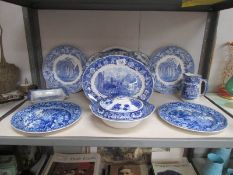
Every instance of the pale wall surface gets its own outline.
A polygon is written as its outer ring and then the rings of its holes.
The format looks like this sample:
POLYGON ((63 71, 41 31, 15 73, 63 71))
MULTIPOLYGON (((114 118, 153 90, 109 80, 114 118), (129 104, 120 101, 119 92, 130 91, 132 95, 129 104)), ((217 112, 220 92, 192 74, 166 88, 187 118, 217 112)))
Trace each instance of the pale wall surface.
POLYGON ((197 72, 199 63, 202 44, 207 13, 183 12, 159 12, 115 11, 78 11, 56 10, 51 11, 47 10, 39 10, 39 17, 42 42, 43 56, 45 57, 51 49, 61 44, 70 44, 81 49, 85 53, 89 56, 96 52, 100 51, 105 48, 113 46, 119 46, 128 48, 134 50, 140 50, 149 55, 155 50, 166 45, 177 45, 187 50, 194 58, 196 72, 197 72))
POLYGON ((222 84, 223 74, 224 69, 229 59, 229 55, 228 48, 225 44, 229 41, 233 42, 233 9, 227 9, 229 10, 224 10, 220 12, 220 16, 219 21, 217 33, 216 44, 214 52, 213 59, 210 72, 209 83, 209 91, 212 92, 216 91, 217 87, 222 84))
POLYGON ((3 46, 4 52, 7 62, 12 63, 16 65, 20 68, 21 72, 21 77, 20 82, 24 81, 25 77, 26 78, 31 82, 31 75, 30 70, 28 53, 27 48, 25 34, 25 29, 23 20, 22 7, 4 2, 0 1, 0 23, 2 26, 4 31, 3 34, 3 46))

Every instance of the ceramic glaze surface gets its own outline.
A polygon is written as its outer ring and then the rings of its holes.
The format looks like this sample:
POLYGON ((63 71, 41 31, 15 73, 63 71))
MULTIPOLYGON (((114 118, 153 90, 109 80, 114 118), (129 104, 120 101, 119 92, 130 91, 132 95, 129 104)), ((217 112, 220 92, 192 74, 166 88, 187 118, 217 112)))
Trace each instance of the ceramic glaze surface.
POLYGON ((155 70, 152 69, 154 77, 155 77, 155 83, 154 90, 159 92, 162 93, 169 94, 176 93, 181 87, 181 81, 183 77, 183 73, 189 72, 193 73, 194 71, 194 63, 192 58, 190 54, 182 48, 174 46, 169 46, 164 48, 163 48, 153 53, 150 58, 150 65, 153 65, 154 69, 155 70))
POLYGON ((22 132, 35 134, 46 133, 55 131, 66 128, 76 122, 80 117, 81 112, 81 108, 77 105, 69 102, 53 101, 51 102, 42 102, 34 104, 23 109, 18 112, 14 115, 13 116, 11 120, 11 125, 17 130, 22 132))
POLYGON ((102 99, 107 97, 111 98, 119 96, 125 96, 138 98, 142 100, 147 100, 151 95, 153 91, 153 79, 152 75, 148 69, 146 68, 144 64, 130 57, 122 55, 107 55, 107 56, 99 59, 95 61, 86 68, 83 75, 83 89, 86 96, 91 100, 98 101, 102 99))
POLYGON ((123 113, 128 112, 134 112, 139 110, 143 108, 143 102, 137 99, 130 98, 126 97, 116 97, 118 98, 108 99, 104 99, 100 101, 100 106, 106 110, 107 110, 115 112, 119 112, 123 113))
POLYGON ((46 84, 48 88, 56 88, 61 87, 65 89, 69 93, 74 93, 80 90, 81 90, 81 78, 83 70, 86 60, 86 56, 79 50, 78 49, 71 46, 59 46, 54 49, 48 54, 44 60, 43 65, 43 74, 45 81, 46 79, 46 84))
POLYGON ((33 90, 29 91, 28 95, 28 99, 32 102, 34 103, 35 102, 50 101, 54 101, 63 100, 68 97, 68 93, 67 95, 66 93, 62 88, 58 88, 56 89, 41 89, 33 90))
POLYGON ((155 108, 155 106, 147 102, 144 102, 142 110, 134 112, 127 112, 123 113, 119 112, 115 112, 103 109, 98 103, 92 103, 90 106, 92 113, 98 117, 104 120, 108 120, 120 122, 122 121, 124 122, 131 121, 135 121, 140 120, 145 118, 153 112, 155 108))
POLYGON ((159 116, 165 121, 174 126, 191 131, 207 133, 210 133, 222 131, 223 129, 227 127, 227 120, 223 115, 216 111, 208 107, 201 105, 192 103, 184 102, 172 102, 174 103, 170 103, 162 105, 158 110, 159 116))
POLYGON ((119 55, 130 57, 146 65, 149 65, 149 57, 145 54, 141 52, 128 51, 118 48, 112 48, 114 49, 110 49, 103 52, 96 53, 89 58, 86 65, 88 66, 89 65, 94 62, 94 61, 107 56, 113 55, 118 56, 116 55, 120 56, 119 55))
POLYGON ((181 91, 181 97, 186 100, 193 100, 199 98, 200 96, 205 94, 208 88, 208 85, 207 80, 203 79, 202 78, 201 76, 197 74, 193 74, 187 73, 188 74, 184 74, 184 78, 181 91), (203 85, 205 86, 202 86, 203 85))

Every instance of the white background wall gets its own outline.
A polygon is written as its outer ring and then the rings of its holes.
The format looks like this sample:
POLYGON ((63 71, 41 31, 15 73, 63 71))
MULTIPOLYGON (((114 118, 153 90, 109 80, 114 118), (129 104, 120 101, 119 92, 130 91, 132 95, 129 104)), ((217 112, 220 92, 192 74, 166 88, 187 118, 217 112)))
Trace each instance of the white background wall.
POLYGON ((220 12, 220 16, 219 21, 218 28, 217 32, 216 45, 214 52, 213 59, 210 72, 209 83, 209 91, 216 91, 217 88, 222 84, 223 74, 224 69, 229 59, 229 53, 228 48, 225 44, 229 41, 233 42, 233 7, 232 9, 224 10, 220 12))
POLYGON ((96 52, 100 51, 105 48, 113 46, 119 46, 128 48, 132 50, 140 50, 149 55, 155 50, 166 45, 177 45, 187 50, 194 58, 196 73, 198 69, 206 18, 207 14, 206 13, 184 12, 158 12, 114 11, 78 11, 56 10, 51 11, 47 10, 39 10, 39 18, 42 41, 43 56, 45 57, 51 49, 61 44, 70 44, 79 48, 89 56, 96 52))
POLYGON ((19 67, 21 71, 20 82, 24 81, 25 77, 26 78, 31 82, 31 76, 29 64, 29 60, 26 42, 25 34, 25 30, 23 20, 22 7, 4 2, 0 1, 0 23, 3 29, 3 46, 5 57, 7 62, 12 63, 19 67))

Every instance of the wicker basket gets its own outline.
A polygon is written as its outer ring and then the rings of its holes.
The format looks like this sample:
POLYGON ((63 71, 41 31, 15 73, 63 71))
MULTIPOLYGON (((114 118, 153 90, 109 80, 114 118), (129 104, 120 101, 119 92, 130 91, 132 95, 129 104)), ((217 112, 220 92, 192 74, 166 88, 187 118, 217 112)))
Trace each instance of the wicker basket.
POLYGON ((3 30, 1 26, 0 27, 0 53, 1 51, 0 60, 0 94, 9 92, 15 90, 17 86, 17 84, 19 80, 20 75, 20 71, 18 67, 17 67, 13 64, 11 64, 7 63, 5 57, 4 57, 2 41, 3 30))

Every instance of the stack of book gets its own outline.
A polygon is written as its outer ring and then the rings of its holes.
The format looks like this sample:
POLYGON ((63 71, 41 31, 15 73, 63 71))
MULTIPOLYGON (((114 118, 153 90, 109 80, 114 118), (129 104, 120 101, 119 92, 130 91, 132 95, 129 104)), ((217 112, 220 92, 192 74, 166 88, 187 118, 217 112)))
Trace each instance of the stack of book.
POLYGON ((137 165, 133 164, 115 164, 113 165, 108 165, 108 169, 106 171, 105 175, 149 175, 148 169, 148 165, 144 164, 137 165))
POLYGON ((99 175, 100 173, 100 156, 97 154, 65 154, 55 153, 55 154, 51 156, 42 174, 47 175, 95 175, 99 175))
POLYGON ((154 171, 154 175, 197 175, 191 163, 187 162, 180 162, 182 163, 165 164, 152 163, 153 171, 154 171))

